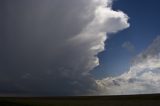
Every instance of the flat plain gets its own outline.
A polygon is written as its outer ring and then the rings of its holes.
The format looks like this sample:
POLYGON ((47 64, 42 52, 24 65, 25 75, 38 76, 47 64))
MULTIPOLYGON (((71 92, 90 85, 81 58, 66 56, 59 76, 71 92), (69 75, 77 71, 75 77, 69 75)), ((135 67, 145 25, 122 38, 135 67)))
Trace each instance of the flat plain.
POLYGON ((149 94, 147 95, 132 95, 114 96, 80 96, 58 97, 0 97, 0 106, 160 106, 160 94, 149 94))

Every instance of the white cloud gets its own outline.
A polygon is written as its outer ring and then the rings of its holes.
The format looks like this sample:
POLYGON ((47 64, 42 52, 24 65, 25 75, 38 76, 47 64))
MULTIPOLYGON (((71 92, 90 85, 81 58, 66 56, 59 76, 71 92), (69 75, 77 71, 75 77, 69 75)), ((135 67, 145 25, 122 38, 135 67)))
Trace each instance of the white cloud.
POLYGON ((159 49, 160 41, 160 37, 157 37, 149 47, 142 53, 137 56, 135 60, 133 65, 130 67, 129 71, 119 76, 115 77, 111 77, 105 78, 101 80, 97 80, 97 84, 100 85, 100 94, 109 94, 113 95, 130 94, 135 94, 154 93, 159 93, 160 91, 159 86, 160 88, 160 53, 159 49), (145 58, 144 56, 145 54, 145 58))
POLYGON ((103 0, 99 1, 95 1, 98 2, 94 11, 94 17, 92 21, 82 30, 83 31, 71 39, 74 43, 78 43, 78 46, 83 46, 84 48, 84 52, 86 49, 87 53, 86 56, 90 57, 88 59, 90 60, 88 64, 92 65, 87 67, 89 67, 90 68, 86 70, 91 70, 98 65, 99 65, 97 54, 102 51, 104 50, 105 45, 104 43, 107 38, 107 36, 106 34, 110 33, 114 33, 118 31, 129 27, 128 20, 128 16, 122 12, 118 11, 118 12, 111 9, 112 8, 105 5, 109 5, 110 7, 111 0, 103 0), (108 3, 110 4, 105 4, 108 3))

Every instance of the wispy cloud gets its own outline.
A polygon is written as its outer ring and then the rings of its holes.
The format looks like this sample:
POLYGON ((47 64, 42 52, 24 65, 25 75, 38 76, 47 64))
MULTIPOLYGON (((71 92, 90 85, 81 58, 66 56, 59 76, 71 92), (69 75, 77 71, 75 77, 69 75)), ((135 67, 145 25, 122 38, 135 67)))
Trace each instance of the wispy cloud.
POLYGON ((122 48, 123 48, 127 49, 130 53, 134 53, 135 49, 134 45, 129 41, 127 41, 122 44, 122 48))
POLYGON ((122 94, 135 94, 154 93, 159 93, 160 91, 159 89, 160 85, 160 45, 160 37, 157 37, 149 47, 143 52, 136 57, 134 61, 132 66, 130 67, 129 71, 119 76, 115 77, 108 77, 101 80, 97 80, 97 83, 100 87, 101 94, 121 95, 122 94))

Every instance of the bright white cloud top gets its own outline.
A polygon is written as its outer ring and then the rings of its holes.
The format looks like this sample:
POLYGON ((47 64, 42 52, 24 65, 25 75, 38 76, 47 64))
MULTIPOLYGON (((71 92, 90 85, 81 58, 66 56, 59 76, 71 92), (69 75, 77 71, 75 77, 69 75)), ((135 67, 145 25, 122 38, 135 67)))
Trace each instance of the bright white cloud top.
POLYGON ((85 69, 89 71, 91 70, 98 65, 99 65, 99 60, 97 56, 97 54, 103 51, 105 46, 105 44, 104 43, 107 38, 107 33, 114 33, 118 31, 122 30, 129 27, 128 18, 128 16, 122 12, 120 11, 116 11, 112 10, 111 3, 113 2, 110 0, 91 0, 91 6, 95 7, 94 11, 92 8, 88 9, 92 11, 91 14, 93 11, 93 19, 84 27, 80 33, 71 39, 77 46, 79 48, 83 47, 83 51, 86 53, 85 55, 88 60, 89 61, 83 61, 84 64, 85 62, 87 66, 84 66, 88 69, 85 69))

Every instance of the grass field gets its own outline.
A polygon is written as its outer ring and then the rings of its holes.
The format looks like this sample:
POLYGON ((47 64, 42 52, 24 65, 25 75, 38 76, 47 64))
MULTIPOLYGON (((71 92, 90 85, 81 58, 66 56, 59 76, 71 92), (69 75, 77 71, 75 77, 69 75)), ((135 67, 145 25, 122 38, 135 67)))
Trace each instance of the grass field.
POLYGON ((18 98, 12 97, 1 97, 0 100, 0 106, 160 106, 160 95, 158 94, 153 94, 151 95, 137 95, 119 96, 95 96, 77 97, 31 97, 16 97, 18 98))

